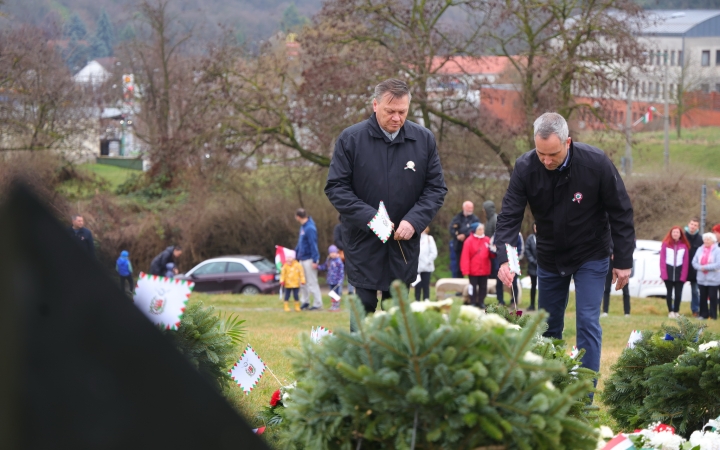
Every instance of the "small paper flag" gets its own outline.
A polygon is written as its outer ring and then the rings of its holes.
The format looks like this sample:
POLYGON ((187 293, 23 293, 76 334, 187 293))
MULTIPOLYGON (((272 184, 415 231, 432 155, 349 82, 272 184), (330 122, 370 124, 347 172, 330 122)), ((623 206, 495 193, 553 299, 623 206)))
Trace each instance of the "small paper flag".
POLYGON ((282 270, 282 267, 290 257, 295 258, 296 256, 296 252, 288 248, 276 245, 276 249, 275 262, 277 270, 280 271, 282 270))
POLYGON ((634 348, 636 342, 638 342, 642 340, 642 333, 638 330, 633 330, 630 335, 627 345, 628 348, 634 348))
POLYGON ((420 274, 418 274, 416 279, 411 285, 411 287, 415 287, 416 286, 420 283, 421 279, 421 278, 420 274))
POLYGON ((146 274, 141 272, 137 283, 134 298, 134 303, 154 324, 161 325, 167 329, 175 330, 178 328, 188 300, 194 286, 193 282, 160 276, 146 274))
POLYGON ((509 269, 518 275, 521 275, 521 271, 518 258, 517 249, 509 244, 506 244, 506 248, 507 252, 509 269))
POLYGON ((336 301, 340 301, 341 300, 341 296, 336 292, 334 290, 330 290, 329 295, 332 299, 336 301))
POLYGON ((606 443, 602 450, 631 450, 635 449, 635 448, 631 440, 626 436, 622 434, 619 434, 613 438, 613 439, 606 443))
POLYGON ((392 223, 382 200, 380 202, 378 211, 372 220, 368 223, 368 227, 374 232, 383 243, 386 243, 392 233, 392 223))
POLYGON ((332 331, 321 326, 319 327, 313 327, 311 331, 311 340, 315 343, 319 343, 322 338, 324 337, 332 334, 332 331))
POLYGON ((238 361, 229 372, 231 377, 246 394, 252 391, 262 377, 266 367, 264 363, 253 349, 248 345, 238 361))
POLYGON ((571 353, 570 351, 570 356, 571 358, 575 358, 577 357, 579 353, 579 349, 575 346, 573 346, 572 349, 571 353))

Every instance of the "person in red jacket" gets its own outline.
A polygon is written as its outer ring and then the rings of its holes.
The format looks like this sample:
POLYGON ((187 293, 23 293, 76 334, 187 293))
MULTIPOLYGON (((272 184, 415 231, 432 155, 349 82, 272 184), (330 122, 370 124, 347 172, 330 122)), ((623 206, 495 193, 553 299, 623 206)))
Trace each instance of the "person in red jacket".
POLYGON ((679 226, 673 226, 663 240, 660 253, 660 265, 661 277, 665 282, 667 293, 666 299, 670 318, 678 317, 683 287, 688 275, 690 245, 683 232, 679 226), (673 301, 673 290, 675 295, 674 304, 673 301))
POLYGON ((495 254, 490 251, 490 238, 484 235, 484 225, 480 223, 476 222, 470 225, 470 229, 473 233, 470 237, 465 240, 461 256, 460 267, 462 274, 469 276, 469 280, 472 287, 471 303, 484 310, 485 306, 484 302, 487 292, 487 281, 492 269, 491 258, 495 258, 495 254))

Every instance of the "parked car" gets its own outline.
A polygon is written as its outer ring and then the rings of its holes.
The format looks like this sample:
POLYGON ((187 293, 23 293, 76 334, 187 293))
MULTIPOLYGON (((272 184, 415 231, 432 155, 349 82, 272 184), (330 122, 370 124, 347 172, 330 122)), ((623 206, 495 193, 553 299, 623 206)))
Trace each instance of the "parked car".
POLYGON ((220 293, 224 292, 239 293, 251 295, 256 294, 267 294, 279 292, 279 275, 274 264, 262 256, 250 255, 231 255, 206 260, 196 266, 186 273, 175 277, 195 282, 194 292, 220 293))
MULTIPOLYGON (((633 266, 628 285, 631 297, 654 297, 665 298, 667 293, 665 285, 660 275, 660 252, 662 243, 660 241, 648 240, 636 240, 636 248, 633 255, 633 266)), ((682 301, 688 303, 691 299, 690 283, 684 283, 682 294, 682 301)), ((529 277, 526 277, 521 280, 521 285, 526 289, 530 288, 531 282, 529 277)), ((623 291, 616 291, 613 286, 611 289, 611 295, 621 295, 623 291)), ((574 282, 571 280, 570 290, 574 292, 574 282)))

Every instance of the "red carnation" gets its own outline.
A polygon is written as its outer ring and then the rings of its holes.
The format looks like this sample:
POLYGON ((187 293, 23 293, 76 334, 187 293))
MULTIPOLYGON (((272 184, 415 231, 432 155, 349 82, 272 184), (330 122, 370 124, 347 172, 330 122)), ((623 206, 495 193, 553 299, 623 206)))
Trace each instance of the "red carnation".
POLYGON ((270 404, 273 408, 274 407, 277 405, 281 398, 281 394, 282 395, 280 390, 276 390, 272 395, 270 402, 270 404))
POLYGON ((664 424, 659 424, 651 431, 660 432, 667 432, 669 431, 670 433, 675 434, 675 430, 674 427, 664 424))

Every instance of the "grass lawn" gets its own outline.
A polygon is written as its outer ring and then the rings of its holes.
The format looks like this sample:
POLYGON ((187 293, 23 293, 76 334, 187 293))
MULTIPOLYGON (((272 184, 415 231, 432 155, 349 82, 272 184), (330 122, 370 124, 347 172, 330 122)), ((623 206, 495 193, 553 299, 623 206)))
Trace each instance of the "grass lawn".
MULTIPOLYGON (((670 130, 669 139, 670 165, 678 165, 687 169, 691 169, 699 175, 715 177, 720 177, 720 127, 705 127, 692 129, 682 129, 682 136, 678 140, 675 130, 670 130)), ((664 131, 658 131, 633 133, 633 170, 640 173, 647 172, 654 172, 662 168, 664 164, 664 131)), ((613 152, 616 165, 620 168, 620 160, 625 151, 625 137, 619 133, 593 132, 582 134, 579 140, 595 145, 609 152, 613 152)))
POLYGON ((130 176, 143 173, 140 171, 102 164, 84 164, 77 167, 83 171, 89 172, 106 180, 109 184, 111 191, 115 191, 117 187, 124 183, 130 176))
MULTIPOLYGON (((284 353, 287 348, 299 347, 299 333, 309 333, 313 326, 323 326, 332 330, 349 327, 349 316, 346 311, 335 313, 327 311, 317 312, 285 313, 277 296, 210 295, 197 293, 191 297, 191 301, 202 300, 205 304, 215 306, 218 310, 236 313, 246 320, 246 339, 283 384, 295 381, 290 362, 284 353)), ((632 315, 626 318, 622 313, 621 296, 612 296, 609 316, 601 319, 603 330, 603 347, 599 388, 603 387, 603 378, 608 377, 612 365, 626 346, 630 332, 635 329, 641 330, 656 329, 664 322, 669 322, 664 299, 632 299, 632 315)), ((278 381, 267 371, 256 388, 248 395, 243 395, 238 387, 232 399, 246 414, 254 425, 260 424, 253 416, 268 403, 273 391, 278 388, 278 381)), ((574 345, 576 336, 574 298, 572 293, 566 316, 565 337, 569 345, 574 345)), ((601 421, 615 430, 613 421, 604 411, 603 405, 599 404, 601 408, 601 421)), ((708 331, 720 332, 720 322, 708 321, 708 331)), ((690 315, 690 303, 682 303, 681 314, 690 315)), ((330 305, 329 297, 324 297, 325 307, 330 305)), ((489 303, 494 302, 494 298, 489 298, 489 303)))

